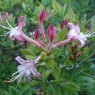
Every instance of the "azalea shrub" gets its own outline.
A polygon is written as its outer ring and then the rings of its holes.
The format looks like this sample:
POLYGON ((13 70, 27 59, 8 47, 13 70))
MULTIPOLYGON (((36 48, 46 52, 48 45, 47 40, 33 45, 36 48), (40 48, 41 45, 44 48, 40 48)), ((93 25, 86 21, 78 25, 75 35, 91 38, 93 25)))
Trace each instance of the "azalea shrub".
MULTIPOLYGON (((0 70, 0 76, 1 74, 0 81, 1 86, 0 89, 1 95, 94 95, 95 91, 95 63, 94 65, 95 57, 95 48, 94 50, 95 44, 94 42, 95 38, 95 28, 94 30, 95 22, 95 16, 93 15, 88 15, 93 12, 91 11, 86 14, 86 12, 90 10, 88 9, 82 13, 81 8, 78 13, 76 10, 78 10, 76 6, 71 6, 75 3, 78 4, 81 2, 76 2, 72 0, 65 0, 67 1, 62 0, 58 1, 54 0, 46 0, 38 1, 40 0, 35 0, 35 2, 31 1, 34 6, 30 7, 32 11, 26 11, 26 6, 27 8, 30 6, 29 2, 28 0, 24 0, 24 2, 20 1, 16 1, 16 3, 11 3, 11 7, 15 8, 14 5, 17 6, 18 4, 22 4, 23 11, 21 11, 21 15, 18 17, 19 13, 13 14, 11 13, 12 9, 9 11, 6 10, 7 7, 5 7, 6 12, 1 12, 0 21, 0 27, 1 31, 0 36, 1 43, 0 44, 1 48, 0 49, 0 55, 2 55, 0 59, 1 63, 0 70), (26 5, 26 3, 29 4, 29 5, 26 5)), ((95 1, 86 0, 89 2, 84 6, 90 5, 90 4, 95 1)), ((81 3, 82 6, 85 3, 81 3)), ((0 8, 3 10, 4 7, 0 8)), ((93 6, 90 7, 93 8, 93 6)))

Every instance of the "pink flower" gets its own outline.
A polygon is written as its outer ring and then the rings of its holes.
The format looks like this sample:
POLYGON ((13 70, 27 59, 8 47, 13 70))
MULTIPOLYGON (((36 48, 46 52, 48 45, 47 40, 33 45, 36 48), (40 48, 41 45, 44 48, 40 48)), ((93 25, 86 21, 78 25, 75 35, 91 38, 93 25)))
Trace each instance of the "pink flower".
POLYGON ((75 40, 79 40, 80 42, 79 46, 80 48, 84 46, 87 40, 86 38, 86 34, 85 36, 81 31, 80 33, 80 29, 78 25, 74 25, 73 23, 68 23, 68 27, 69 26, 71 30, 69 32, 67 36, 69 37, 67 38, 71 40, 71 41, 75 40))
POLYGON ((50 25, 47 31, 48 36, 49 40, 49 44, 48 47, 49 49, 54 40, 55 34, 56 36, 56 30, 53 24, 50 24, 50 25))
MULTIPOLYGON (((6 34, 9 34, 9 38, 12 40, 16 40, 24 42, 24 41, 28 41, 26 42, 31 43, 35 45, 40 48, 42 48, 42 45, 41 45, 36 41, 30 38, 26 35, 23 33, 22 29, 25 25, 24 18, 24 16, 21 16, 18 22, 18 26, 17 26, 14 28, 10 25, 7 18, 6 18, 6 21, 10 28, 0 25, 2 27, 6 29, 11 30, 6 34)), ((6 14, 6 17, 9 15, 7 14, 6 14)))
POLYGON ((24 76, 29 77, 31 73, 33 73, 31 74, 35 77, 39 77, 37 78, 41 77, 41 74, 38 72, 37 71, 36 67, 35 67, 38 62, 39 61, 41 57, 39 56, 36 60, 32 61, 34 60, 25 60, 19 57, 19 56, 14 59, 18 60, 16 61, 20 63, 19 67, 18 65, 18 71, 16 72, 11 76, 14 77, 10 80, 11 82, 17 79, 18 79, 18 83, 19 83, 23 75, 26 75, 24 76))
POLYGON ((18 22, 18 26, 14 28, 13 27, 9 33, 9 38, 13 40, 15 40, 15 39, 19 41, 25 41, 21 34, 22 34, 22 30, 23 26, 25 26, 24 18, 25 17, 21 16, 19 21, 18 22))

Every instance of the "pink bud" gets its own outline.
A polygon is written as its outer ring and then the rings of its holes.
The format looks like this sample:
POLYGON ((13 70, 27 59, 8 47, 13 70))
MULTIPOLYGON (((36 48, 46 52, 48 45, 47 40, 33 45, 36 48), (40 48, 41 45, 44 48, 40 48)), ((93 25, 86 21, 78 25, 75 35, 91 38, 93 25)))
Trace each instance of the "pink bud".
POLYGON ((40 35, 40 33, 38 29, 37 29, 34 34, 35 39, 38 40, 38 39, 40 35))
POLYGON ((39 24, 42 32, 42 36, 45 43, 46 41, 45 30, 44 31, 43 22, 44 21, 46 17, 46 13, 47 14, 45 10, 44 10, 40 13, 39 18, 39 24))
POLYGON ((46 46, 45 45, 40 39, 40 31, 37 29, 34 34, 35 39, 40 43, 38 44, 41 44, 42 46, 46 46))
POLYGON ((56 34, 56 30, 53 24, 51 24, 48 29, 47 31, 48 37, 51 43, 52 43, 56 34))
POLYGON ((6 18, 8 21, 9 17, 8 12, 6 12, 6 18))
POLYGON ((61 25, 61 29, 65 29, 63 28, 67 27, 68 23, 68 20, 66 19, 62 21, 61 25))
POLYGON ((39 18, 39 23, 42 24, 46 17, 46 11, 44 10, 40 13, 39 18))

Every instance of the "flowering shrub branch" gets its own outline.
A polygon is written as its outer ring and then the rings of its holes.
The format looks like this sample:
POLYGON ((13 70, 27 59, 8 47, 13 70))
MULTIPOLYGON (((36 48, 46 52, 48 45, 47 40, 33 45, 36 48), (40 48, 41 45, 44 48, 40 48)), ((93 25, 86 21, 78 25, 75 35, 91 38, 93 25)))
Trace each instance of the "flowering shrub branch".
MULTIPOLYGON (((13 74, 11 79, 7 81, 7 80, 4 82, 12 82, 16 80, 18 84, 21 80, 23 76, 29 81, 33 81, 33 78, 37 79, 42 82, 42 84, 40 83, 36 86, 40 85, 42 86, 41 88, 43 89, 48 87, 45 85, 43 87, 43 84, 45 84, 49 85, 53 83, 63 82, 68 81, 64 78, 61 79, 60 77, 62 74, 62 70, 64 70, 67 72, 74 70, 80 69, 81 65, 86 61, 93 56, 95 52, 94 52, 89 56, 87 57, 82 61, 77 60, 82 53, 81 53, 80 49, 85 46, 87 41, 88 41, 88 38, 94 36, 95 34, 95 32, 92 31, 92 29, 86 32, 81 32, 81 30, 78 24, 75 24, 66 19, 64 19, 60 25, 60 29, 58 30, 55 26, 54 24, 50 23, 50 24, 46 30, 44 27, 44 22, 48 17, 48 21, 49 19, 48 14, 46 10, 41 10, 43 11, 39 14, 38 19, 39 23, 38 23, 40 27, 38 28, 32 33, 30 34, 34 37, 30 37, 25 34, 22 29, 26 26, 25 25, 24 16, 21 16, 16 27, 14 27, 14 28, 10 25, 9 20, 10 19, 8 13, 6 13, 6 23, 7 23, 9 27, 8 27, 1 25, 0 26, 1 27, 10 31, 3 36, 7 36, 12 40, 16 40, 23 43, 25 42, 30 44, 28 45, 30 45, 26 51, 28 51, 30 46, 33 45, 35 48, 36 46, 34 53, 35 55, 28 59, 26 55, 24 60, 19 56, 18 56, 14 59, 21 65, 18 65, 18 70, 14 73, 13 74), (63 37, 65 38, 61 40, 57 40, 55 39, 60 38, 59 34, 63 34, 66 29, 66 37, 63 37), (65 48, 64 50, 66 55, 63 59, 63 54, 61 53, 64 51, 61 51, 63 47, 66 47, 67 51, 65 52, 65 48), (61 60, 63 64, 62 65, 59 61, 59 60, 61 56, 62 57, 61 60), (57 63, 57 55, 59 59, 57 63), (57 50, 60 50, 56 52, 53 52, 57 50), (38 68, 42 67, 41 70, 38 68), (43 71, 45 74, 45 75, 42 73, 43 71), (60 56, 59 57, 59 52, 60 54, 60 56), (46 68, 46 73, 45 71, 46 68), (69 50, 68 48, 69 46, 69 50), (67 60, 67 64, 66 62, 67 60), (68 64, 69 62, 69 66, 68 64), (32 58, 33 57, 35 58, 32 58)), ((79 72, 86 75, 89 75, 83 72, 79 72)), ((29 51, 28 53, 30 54, 32 52, 29 51)), ((46 92, 45 90, 44 94, 46 92)), ((66 76, 65 74, 64 76, 66 76)))

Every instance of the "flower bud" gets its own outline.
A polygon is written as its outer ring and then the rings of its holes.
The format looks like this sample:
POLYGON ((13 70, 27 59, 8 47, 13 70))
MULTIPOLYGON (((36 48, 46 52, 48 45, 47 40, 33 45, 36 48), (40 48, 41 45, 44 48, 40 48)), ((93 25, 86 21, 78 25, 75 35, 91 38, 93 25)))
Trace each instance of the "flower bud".
POLYGON ((35 39, 38 40, 40 35, 40 33, 38 29, 37 29, 34 34, 35 39))
POLYGON ((47 31, 48 37, 51 43, 52 43, 56 34, 56 30, 53 24, 51 24, 48 29, 47 31))
POLYGON ((8 12, 6 12, 6 18, 8 21, 9 17, 8 12))
POLYGON ((42 24, 46 17, 46 11, 44 10, 40 13, 39 18, 39 23, 42 24))
POLYGON ((68 24, 68 20, 66 19, 64 20, 63 20, 60 27, 62 28, 60 29, 62 29, 66 28, 68 24))
POLYGON ((39 29, 37 29, 34 34, 35 39, 40 43, 38 44, 42 44, 40 45, 44 46, 46 45, 40 40, 40 33, 39 29))
POLYGON ((41 55, 41 59, 44 60, 47 58, 47 54, 44 52, 42 52, 41 55))

